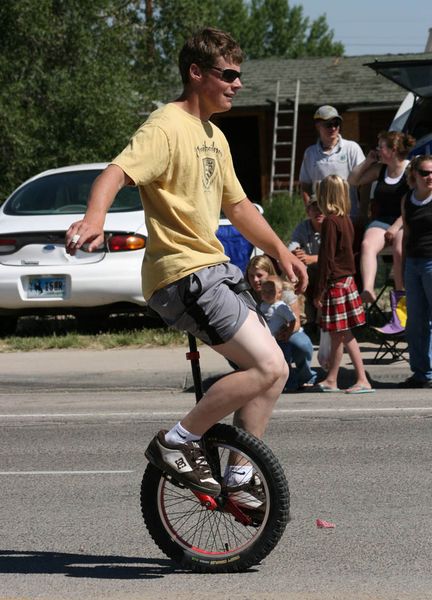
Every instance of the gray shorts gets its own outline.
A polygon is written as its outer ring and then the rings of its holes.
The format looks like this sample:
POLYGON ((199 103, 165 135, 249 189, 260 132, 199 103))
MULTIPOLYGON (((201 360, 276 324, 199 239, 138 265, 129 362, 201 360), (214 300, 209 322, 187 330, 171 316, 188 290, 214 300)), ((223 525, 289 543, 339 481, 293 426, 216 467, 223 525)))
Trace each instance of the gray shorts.
POLYGON ((256 311, 256 304, 249 291, 237 293, 231 288, 244 279, 241 270, 237 267, 228 262, 201 269, 154 292, 148 302, 149 307, 157 312, 167 324, 180 330, 189 332, 210 346, 224 343, 230 340, 244 323, 250 310, 256 311))

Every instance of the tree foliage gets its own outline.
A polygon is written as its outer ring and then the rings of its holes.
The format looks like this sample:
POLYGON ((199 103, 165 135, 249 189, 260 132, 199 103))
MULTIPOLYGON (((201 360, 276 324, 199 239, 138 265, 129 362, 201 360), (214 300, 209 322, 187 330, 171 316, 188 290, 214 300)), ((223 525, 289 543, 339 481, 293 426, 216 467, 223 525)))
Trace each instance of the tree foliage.
POLYGON ((127 58, 129 54, 129 24, 124 11, 116 12, 118 3, 111 0, 94 0, 90 3, 83 0, 6 0, 0 3, 0 110, 3 117, 0 122, 0 188, 2 197, 25 178, 43 169, 72 163, 108 160, 126 140, 137 121, 140 102, 127 58))
POLYGON ((186 37, 200 26, 210 25, 229 31, 240 43, 247 58, 318 56, 343 54, 343 45, 333 42, 333 34, 323 16, 314 21, 304 16, 302 6, 290 6, 288 0, 220 0, 216 3, 199 0, 91 0, 2 0, 0 4, 0 93, 0 201, 24 179, 46 168, 81 162, 109 160, 124 144, 133 130, 144 118, 143 113, 153 108, 156 101, 167 101, 180 86, 176 65, 178 52, 186 37))
POLYGON ((342 44, 333 41, 333 31, 329 29, 324 14, 314 21, 303 15, 303 6, 297 4, 291 8, 286 0, 252 0, 249 18, 248 36, 243 45, 249 59, 258 58, 275 57, 296 58, 306 56, 326 56, 330 55, 339 56, 343 54, 344 48, 342 44))

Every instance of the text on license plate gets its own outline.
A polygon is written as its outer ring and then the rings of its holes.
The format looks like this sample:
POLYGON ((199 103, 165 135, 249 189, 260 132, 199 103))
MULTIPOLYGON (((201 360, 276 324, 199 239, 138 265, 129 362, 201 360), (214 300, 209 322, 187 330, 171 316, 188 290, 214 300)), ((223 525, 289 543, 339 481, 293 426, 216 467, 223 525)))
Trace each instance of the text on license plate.
POLYGON ((29 279, 27 294, 28 298, 41 298, 64 297, 65 293, 65 277, 34 277, 29 279))

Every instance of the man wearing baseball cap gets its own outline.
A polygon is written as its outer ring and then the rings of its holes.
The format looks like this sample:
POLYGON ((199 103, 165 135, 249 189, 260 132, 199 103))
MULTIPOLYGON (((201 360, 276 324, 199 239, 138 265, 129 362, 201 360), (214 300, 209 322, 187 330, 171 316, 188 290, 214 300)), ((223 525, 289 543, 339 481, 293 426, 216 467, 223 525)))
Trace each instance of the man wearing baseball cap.
MULTIPOLYGON (((316 182, 331 174, 335 174, 347 179, 352 169, 365 159, 364 154, 358 143, 342 138, 340 132, 343 119, 334 106, 324 105, 317 109, 314 115, 314 121, 318 136, 317 142, 306 149, 300 171, 300 182, 304 200, 306 204, 314 190, 316 182)), ((351 205, 351 217, 355 219, 359 216, 359 204, 357 188, 352 185, 350 189, 351 205)))

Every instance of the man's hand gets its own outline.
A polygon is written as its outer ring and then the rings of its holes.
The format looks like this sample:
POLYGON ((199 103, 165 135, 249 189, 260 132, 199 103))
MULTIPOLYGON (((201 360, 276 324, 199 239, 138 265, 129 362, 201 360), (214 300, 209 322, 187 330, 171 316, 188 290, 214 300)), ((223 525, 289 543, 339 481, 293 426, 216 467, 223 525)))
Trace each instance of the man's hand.
POLYGON ((307 266, 311 265, 316 263, 318 259, 318 255, 310 255, 305 252, 302 248, 297 248, 293 250, 293 254, 304 264, 307 266))
POLYGON ((304 250, 302 248, 298 247, 292 251, 295 256, 304 264, 306 264, 305 258, 306 254, 304 250))
POLYGON ((66 232, 65 242, 66 252, 71 255, 75 255, 76 251, 81 248, 84 244, 88 244, 86 251, 91 252, 95 250, 104 243, 104 233, 103 226, 90 224, 85 218, 73 223, 66 232))
POLYGON ((84 244, 88 244, 86 251, 91 252, 95 250, 104 243, 104 224, 106 213, 113 202, 117 193, 126 185, 133 183, 129 176, 117 165, 111 164, 95 179, 91 190, 86 213, 83 219, 72 224, 67 231, 65 241, 66 252, 73 256, 84 244))
POLYGON ((288 251, 280 258, 279 263, 282 270, 286 275, 289 281, 294 284, 296 294, 305 293, 308 283, 308 276, 306 266, 291 252, 288 251))

